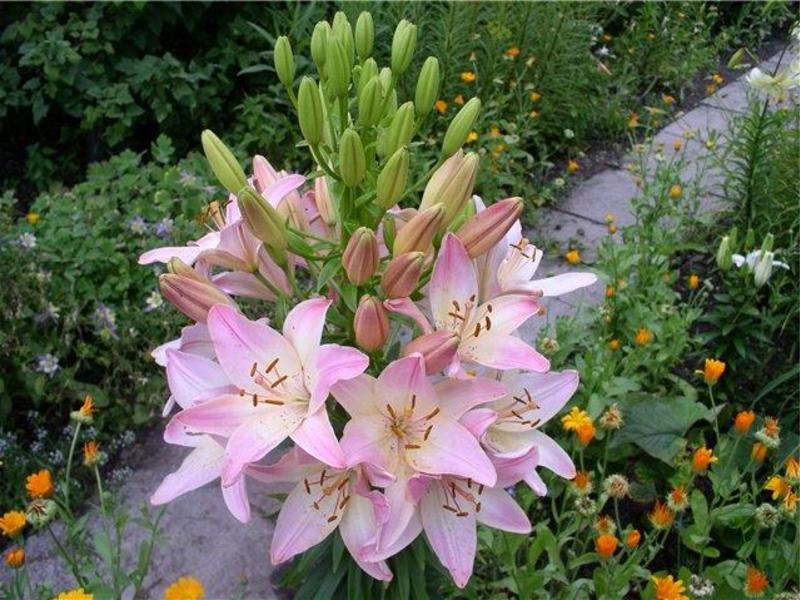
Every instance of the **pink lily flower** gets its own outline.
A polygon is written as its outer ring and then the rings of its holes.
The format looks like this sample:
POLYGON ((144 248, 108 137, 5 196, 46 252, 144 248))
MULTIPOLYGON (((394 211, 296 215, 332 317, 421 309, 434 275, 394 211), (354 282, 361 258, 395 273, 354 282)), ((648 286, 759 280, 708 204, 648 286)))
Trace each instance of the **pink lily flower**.
POLYGON ((167 367, 167 350, 172 349, 207 357, 212 359, 216 356, 206 324, 199 323, 192 325, 183 327, 179 338, 165 343, 155 348, 151 353, 151 355, 159 366, 167 367))
POLYGON ((486 367, 504 370, 518 368, 543 372, 549 370, 550 362, 531 346, 512 334, 530 317, 538 313, 541 308, 535 296, 530 293, 506 294, 482 303, 478 301, 479 287, 476 269, 459 239, 454 234, 447 234, 442 242, 439 255, 434 266, 428 290, 435 329, 449 331, 459 337, 459 347, 447 372, 452 376, 462 371, 461 362, 477 363, 486 367))
POLYGON ((344 456, 331 426, 324 404, 332 384, 361 375, 368 365, 368 357, 355 349, 334 344, 319 345, 330 300, 312 299, 298 304, 286 317, 282 334, 265 324, 249 320, 231 307, 216 304, 209 313, 208 326, 220 366, 239 392, 226 394, 190 407, 177 414, 167 428, 168 435, 179 437, 204 433, 228 438, 222 472, 223 484, 230 485, 238 479, 247 465, 259 460, 288 437, 310 454, 330 466, 341 468, 345 466, 344 456))

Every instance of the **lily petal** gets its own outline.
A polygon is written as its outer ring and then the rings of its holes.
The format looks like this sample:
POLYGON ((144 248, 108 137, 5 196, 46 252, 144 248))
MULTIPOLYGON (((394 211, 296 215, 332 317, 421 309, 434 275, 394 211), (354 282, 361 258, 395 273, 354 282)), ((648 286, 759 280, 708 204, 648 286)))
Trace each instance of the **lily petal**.
POLYGON ((481 511, 476 514, 477 520, 482 523, 491 527, 514 533, 526 534, 531 532, 531 524, 526 514, 507 492, 500 488, 485 488, 481 496, 481 511))
POLYGON ((568 479, 574 478, 576 472, 574 464, 568 454, 551 438, 545 434, 539 431, 535 431, 534 439, 539 456, 539 464, 549 469, 561 477, 568 479))
POLYGON ((318 348, 312 367, 306 370, 307 387, 312 393, 308 411, 313 412, 323 407, 333 385, 340 381, 354 378, 362 374, 369 365, 369 357, 356 349, 336 344, 326 344, 318 348))
POLYGON ((203 440, 199 442, 197 447, 190 452, 176 471, 167 475, 150 498, 151 505, 161 505, 167 503, 188 492, 203 486, 219 477, 224 453, 224 448, 208 436, 204 436, 203 440))
POLYGON ((506 395, 507 389, 503 383, 486 378, 460 379, 447 378, 437 383, 434 388, 438 397, 439 406, 444 413, 457 420, 468 411, 476 406, 490 402, 506 395))
POLYGON ((434 265, 428 290, 434 322, 437 329, 446 329, 459 332, 463 323, 450 315, 454 310, 456 302, 460 308, 455 311, 463 310, 468 303, 475 304, 477 300, 478 290, 477 274, 473 263, 460 240, 453 233, 448 233, 443 239, 439 254, 434 265))
POLYGON ((504 370, 517 368, 541 372, 549 371, 550 361, 542 355, 531 346, 520 339, 511 335, 496 335, 492 334, 474 338, 462 343, 459 353, 463 359, 481 364, 487 367, 504 370))
POLYGON ((303 422, 291 435, 292 440, 306 452, 326 464, 336 468, 345 468, 345 457, 331 425, 327 411, 323 408, 306 417, 303 422))
POLYGON ((315 354, 320 345, 320 341, 325 322, 325 316, 332 301, 321 298, 315 298, 300 303, 291 310, 286 317, 283 327, 283 335, 291 343, 303 365, 311 365, 315 354))
POLYGON ((550 297, 559 296, 596 283, 597 278, 594 273, 566 273, 546 278, 531 281, 525 285, 525 289, 532 290, 540 290, 545 297, 550 297))
POLYGON ((202 356, 176 350, 168 349, 166 353, 167 361, 166 371, 169 388, 176 402, 183 408, 187 408, 193 405, 197 396, 210 389, 231 386, 231 382, 218 363, 202 356))

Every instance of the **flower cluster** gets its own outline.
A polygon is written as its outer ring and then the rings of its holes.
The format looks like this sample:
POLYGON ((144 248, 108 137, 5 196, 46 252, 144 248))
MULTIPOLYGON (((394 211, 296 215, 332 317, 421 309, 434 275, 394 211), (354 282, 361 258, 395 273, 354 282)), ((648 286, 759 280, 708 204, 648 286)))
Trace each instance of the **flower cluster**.
MULTIPOLYGON (((448 129, 438 166, 430 172, 419 205, 413 208, 415 188, 408 184, 408 148, 416 120, 433 110, 438 93, 438 60, 429 57, 420 73, 415 101, 392 107, 393 81, 407 69, 416 41, 416 28, 404 20, 395 31, 390 67, 379 73, 372 57, 372 17, 363 12, 353 33, 344 15, 316 26, 311 52, 324 81, 325 95, 308 76, 301 82, 297 98, 300 127, 319 169, 308 176, 278 171, 261 155, 254 158, 248 179, 234 156, 212 132, 203 133, 203 142, 210 165, 229 193, 226 203, 213 201, 208 208, 210 231, 185 247, 158 248, 142 255, 140 263, 166 262, 169 272, 159 277, 163 296, 195 322, 153 353, 165 370, 171 394, 163 413, 170 416, 164 441, 191 449, 185 461, 151 496, 160 505, 216 479, 230 512, 243 523, 250 518, 246 479, 295 484, 278 517, 271 549, 272 563, 281 563, 319 543, 337 529, 354 560, 375 579, 392 579, 386 559, 404 549, 424 531, 433 550, 461 588, 469 581, 476 552, 476 523, 514 532, 530 532, 530 521, 506 490, 522 480, 541 496, 547 488, 535 469, 542 466, 569 480, 576 475, 571 458, 540 428, 563 408, 579 385, 576 371, 551 372, 548 359, 520 337, 519 327, 542 312, 541 297, 557 296, 596 282, 593 273, 570 273, 535 280, 543 253, 524 238, 519 221, 523 201, 514 197, 486 206, 472 192, 479 157, 461 151, 480 105, 476 98, 465 104, 448 129), (357 121, 350 118, 346 93, 352 85, 359 89, 357 121), (246 298, 265 302, 270 319, 255 317, 246 298), (355 51, 361 63, 353 70, 355 51)), ((288 40, 280 38, 275 50, 276 70, 294 99, 294 62, 288 40)))

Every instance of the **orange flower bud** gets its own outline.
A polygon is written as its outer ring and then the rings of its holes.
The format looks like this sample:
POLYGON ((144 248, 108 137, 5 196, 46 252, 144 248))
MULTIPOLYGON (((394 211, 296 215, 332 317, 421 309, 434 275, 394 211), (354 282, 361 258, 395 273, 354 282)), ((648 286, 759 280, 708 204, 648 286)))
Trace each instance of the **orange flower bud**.
POLYGON ((751 450, 751 458, 757 462, 763 463, 766 457, 767 453, 767 447, 760 442, 755 442, 751 450))
POLYGON ((632 549, 636 548, 639 544, 641 539, 641 534, 638 529, 634 529, 628 533, 625 540, 625 544, 628 549, 632 549))
POLYGON ((692 459, 692 470, 696 473, 703 473, 708 469, 710 465, 718 461, 718 457, 713 455, 713 450, 707 448, 704 446, 695 450, 692 459))
POLYGON ((590 443, 595 436, 596 430, 592 423, 588 422, 581 425, 576 429, 576 434, 581 445, 586 446, 590 443))
POLYGON ((25 563, 25 552, 24 548, 18 547, 10 550, 5 553, 4 558, 5 564, 9 567, 14 569, 19 568, 25 563))
POLYGON ((595 547, 598 555, 603 559, 609 559, 614 553, 619 542, 618 538, 612 534, 606 533, 597 537, 595 541, 595 547))
POLYGON ((747 433, 754 422, 756 417, 755 413, 749 410, 747 411, 741 411, 735 416, 734 427, 738 433, 743 435, 747 433))

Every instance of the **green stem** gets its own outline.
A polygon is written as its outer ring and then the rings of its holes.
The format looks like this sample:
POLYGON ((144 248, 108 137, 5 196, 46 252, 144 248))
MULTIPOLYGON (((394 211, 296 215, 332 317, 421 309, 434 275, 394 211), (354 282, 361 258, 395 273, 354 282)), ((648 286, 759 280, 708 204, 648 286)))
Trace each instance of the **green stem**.
POLYGON ((51 525, 48 523, 46 527, 60 555, 68 564, 71 572, 80 586, 85 586, 85 582, 80 572, 80 569, 70 553, 68 553, 53 531, 51 525))
POLYGON ((72 438, 67 460, 65 473, 64 486, 64 505, 67 513, 70 515, 72 514, 69 504, 70 483, 71 469, 75 450, 82 423, 78 421, 72 438))

